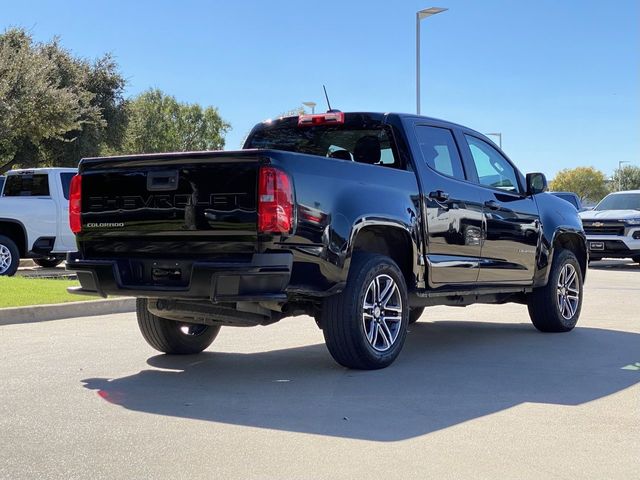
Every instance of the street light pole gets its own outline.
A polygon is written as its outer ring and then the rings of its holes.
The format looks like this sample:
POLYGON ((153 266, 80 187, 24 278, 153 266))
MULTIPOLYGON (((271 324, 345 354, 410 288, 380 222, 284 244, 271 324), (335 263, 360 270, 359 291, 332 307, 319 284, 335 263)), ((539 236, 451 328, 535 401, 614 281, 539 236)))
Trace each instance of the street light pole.
POLYGON ((499 141, 499 146, 502 151, 502 133, 498 133, 500 132, 496 133, 487 133, 484 135, 491 136, 497 136, 499 141))
POLYGON ((630 161, 619 161, 618 164, 618 191, 621 191, 622 189, 622 172, 621 167, 622 169, 622 164, 626 163, 630 163, 630 161))
POLYGON ((418 116, 420 113, 420 46, 420 30, 421 20, 428 17, 448 10, 447 8, 431 7, 426 9, 416 12, 416 109, 418 116))

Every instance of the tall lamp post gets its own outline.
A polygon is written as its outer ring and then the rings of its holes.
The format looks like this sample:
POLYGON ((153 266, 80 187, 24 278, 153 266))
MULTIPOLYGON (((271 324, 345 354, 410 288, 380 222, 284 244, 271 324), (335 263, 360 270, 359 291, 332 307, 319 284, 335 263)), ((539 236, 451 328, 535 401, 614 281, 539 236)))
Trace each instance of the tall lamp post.
POLYGON ((312 110, 312 114, 316 113, 315 112, 316 102, 308 101, 306 102, 302 102, 302 104, 308 107, 312 110))
POLYGON ((618 190, 621 191, 622 189, 622 164, 627 163, 632 163, 629 161, 619 161, 618 164, 618 190))
POLYGON ((417 114, 420 114, 420 30, 421 20, 428 17, 448 10, 447 8, 431 7, 426 9, 416 12, 416 108, 417 114))
POLYGON ((487 133, 484 135, 491 136, 497 136, 499 141, 499 146, 501 150, 502 148, 502 133, 498 133, 500 132, 496 133, 487 133))

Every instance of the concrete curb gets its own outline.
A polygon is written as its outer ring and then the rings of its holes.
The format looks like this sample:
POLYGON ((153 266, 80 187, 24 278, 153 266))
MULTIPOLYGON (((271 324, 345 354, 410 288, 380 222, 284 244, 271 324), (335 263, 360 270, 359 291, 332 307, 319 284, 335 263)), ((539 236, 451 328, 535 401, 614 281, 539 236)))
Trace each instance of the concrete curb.
POLYGON ((0 309, 0 325, 20 324, 79 317, 131 312, 135 311, 136 298, 115 298, 115 299, 74 302, 58 304, 39 305, 24 307, 18 307, 4 308, 0 309))

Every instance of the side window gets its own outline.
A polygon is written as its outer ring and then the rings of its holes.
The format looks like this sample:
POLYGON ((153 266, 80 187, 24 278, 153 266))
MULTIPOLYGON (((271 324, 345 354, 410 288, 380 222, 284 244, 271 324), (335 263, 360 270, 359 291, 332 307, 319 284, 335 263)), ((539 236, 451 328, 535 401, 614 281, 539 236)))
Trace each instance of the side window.
POLYGON ((518 174, 514 168, 497 150, 487 143, 475 137, 465 134, 466 139, 475 165, 480 184, 486 186, 512 192, 519 192, 520 190, 517 178, 518 174))
POLYGON ((11 175, 7 177, 3 195, 7 197, 12 196, 49 196, 50 194, 49 190, 48 175, 46 174, 19 174, 17 175, 11 175))
POLYGON ((445 175, 464 180, 465 178, 461 160, 451 131, 444 128, 417 125, 416 128, 416 134, 423 158, 426 164, 434 170, 445 175))
POLYGON ((66 200, 70 200, 69 199, 70 184, 72 179, 75 175, 74 173, 61 173, 60 175, 61 179, 61 183, 63 191, 63 195, 66 200))

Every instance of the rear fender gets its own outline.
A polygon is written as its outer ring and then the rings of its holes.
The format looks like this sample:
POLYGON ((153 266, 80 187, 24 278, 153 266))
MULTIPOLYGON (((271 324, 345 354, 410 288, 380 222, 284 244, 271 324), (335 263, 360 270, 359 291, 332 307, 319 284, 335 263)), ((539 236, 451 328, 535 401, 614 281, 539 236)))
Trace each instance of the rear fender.
POLYGON ((420 260, 421 256, 419 237, 417 233, 417 225, 413 223, 406 223, 399 219, 368 217, 359 217, 353 226, 350 233, 346 256, 344 260, 342 273, 346 281, 354 253, 360 250, 383 254, 391 258, 397 263, 404 275, 409 289, 424 288, 424 266, 420 260))

